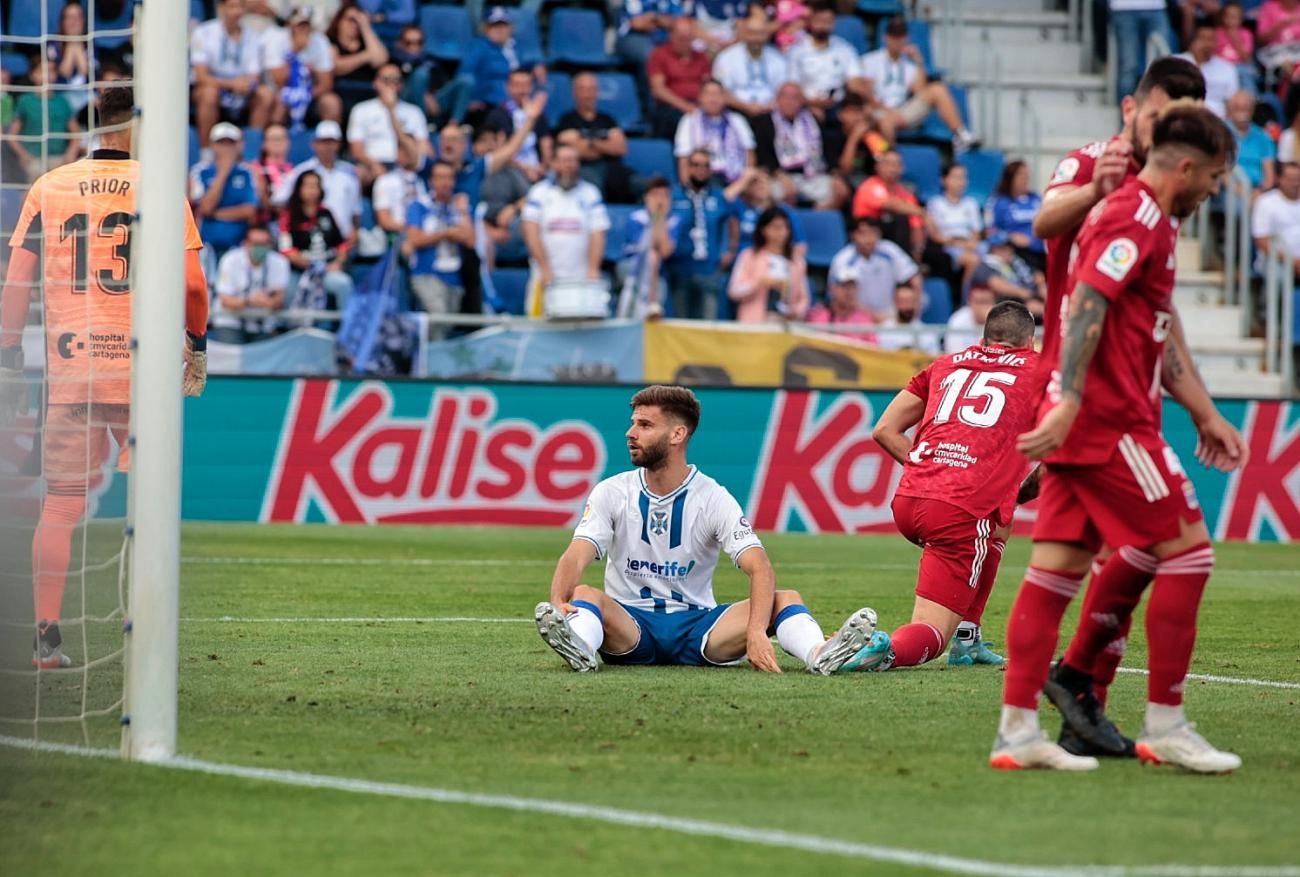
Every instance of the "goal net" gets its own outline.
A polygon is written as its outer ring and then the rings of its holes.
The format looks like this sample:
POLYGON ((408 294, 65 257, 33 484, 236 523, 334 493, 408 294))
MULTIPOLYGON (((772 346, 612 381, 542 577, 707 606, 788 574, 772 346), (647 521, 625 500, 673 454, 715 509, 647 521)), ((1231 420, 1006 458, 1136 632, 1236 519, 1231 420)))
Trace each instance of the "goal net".
POLYGON ((187 10, 182 2, 139 5, 127 0, 12 0, 9 18, 1 22, 6 137, 0 150, 0 258, 5 278, 0 403, 0 735, 97 746, 113 746, 138 719, 128 680, 148 693, 144 722, 153 741, 159 713, 168 724, 152 757, 166 757, 174 746, 176 606, 179 521, 180 308, 161 299, 183 299, 181 243, 174 258, 155 258, 159 242, 175 239, 185 187, 184 91, 187 10), (89 157, 119 146, 128 134, 142 172, 95 171, 89 157), (98 112, 105 88, 134 88, 134 115, 112 124, 98 112), (127 666, 142 657, 166 665, 165 672, 130 672, 127 666), (148 594, 133 584, 133 568, 151 575, 148 594), (163 359, 173 364, 159 379, 145 373, 163 359), (170 617, 170 629, 159 639, 159 622, 170 617), (138 635, 141 614, 147 621, 145 638, 138 635))

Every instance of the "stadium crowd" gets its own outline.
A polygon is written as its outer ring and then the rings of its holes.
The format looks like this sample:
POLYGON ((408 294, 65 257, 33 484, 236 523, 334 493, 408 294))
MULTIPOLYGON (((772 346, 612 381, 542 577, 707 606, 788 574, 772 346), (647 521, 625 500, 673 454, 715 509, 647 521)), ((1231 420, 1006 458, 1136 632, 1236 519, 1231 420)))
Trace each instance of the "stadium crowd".
MULTIPOLYGON (((829 0, 752 3, 715 0, 627 0, 616 10, 526 2, 518 8, 419 4, 414 0, 193 0, 190 199, 206 245, 214 337, 232 342, 260 339, 289 327, 277 309, 344 309, 354 290, 391 251, 400 254, 399 307, 433 314, 546 313, 547 290, 566 286, 581 301, 610 285, 610 315, 854 324, 847 334, 887 347, 963 347, 998 300, 1018 299, 1041 317, 1044 249, 1031 230, 1039 202, 1026 163, 982 150, 966 122, 965 93, 932 68, 928 27, 899 15, 840 14, 829 0), (949 323, 949 341, 908 327, 949 323)), ((1300 236, 1300 171, 1287 169, 1298 145, 1300 14, 1295 0, 1272 0, 1255 9, 1196 0, 1177 37, 1170 18, 1162 31, 1173 49, 1181 39, 1207 79, 1210 105, 1229 119, 1241 143, 1240 165, 1256 189, 1255 235, 1300 236)), ((41 54, 22 54, 33 45, 7 47, 4 78, 30 87, 3 94, 5 181, 20 184, 89 150, 90 84, 130 76, 130 42, 86 35, 91 24, 79 0, 66 0, 41 54)), ((1154 20, 1140 0, 1111 0, 1109 14, 1120 49, 1120 88, 1134 76, 1124 46, 1154 20)), ((6 22, 17 23, 30 0, 9 0, 6 22)))

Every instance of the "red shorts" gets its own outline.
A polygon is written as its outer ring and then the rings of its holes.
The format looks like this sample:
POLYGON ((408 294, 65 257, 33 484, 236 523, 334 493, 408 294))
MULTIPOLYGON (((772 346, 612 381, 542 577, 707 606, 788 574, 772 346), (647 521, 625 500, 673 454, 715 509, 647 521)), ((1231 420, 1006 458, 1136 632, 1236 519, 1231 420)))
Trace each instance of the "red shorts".
POLYGON ((993 535, 1000 525, 996 509, 988 518, 976 518, 964 510, 939 500, 896 495, 891 506, 896 524, 904 537, 923 548, 915 594, 940 605, 959 615, 966 613, 977 592, 981 577, 986 572, 994 573, 1002 555, 991 547, 996 540, 993 535), (988 570, 989 563, 994 565, 994 570, 988 570))
POLYGON ((129 423, 129 406, 108 404, 51 404, 47 408, 43 432, 43 469, 46 480, 54 490, 85 491, 108 459, 111 449, 110 434, 119 446, 118 469, 125 472, 128 454, 126 441, 129 423))
POLYGON ((1191 482, 1187 479, 1176 453, 1159 437, 1139 439, 1124 435, 1108 463, 1093 465, 1048 465, 1042 477, 1033 541, 1075 543, 1095 552, 1105 545, 1115 548, 1126 545, 1144 549, 1180 536, 1182 522, 1194 523, 1204 519, 1191 482))

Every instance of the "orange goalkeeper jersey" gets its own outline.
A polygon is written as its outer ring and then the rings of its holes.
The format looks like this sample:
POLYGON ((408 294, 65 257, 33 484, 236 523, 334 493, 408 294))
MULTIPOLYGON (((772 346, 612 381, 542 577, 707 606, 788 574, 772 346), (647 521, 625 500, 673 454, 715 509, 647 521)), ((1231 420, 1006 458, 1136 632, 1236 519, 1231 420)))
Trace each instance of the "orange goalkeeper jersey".
MULTIPOLYGON (((43 265, 43 298, 49 402, 61 404, 92 402, 124 405, 130 402, 131 280, 132 240, 140 164, 123 153, 101 150, 90 158, 59 167, 41 176, 29 191, 10 243, 12 248, 23 248, 39 256, 43 265)), ((203 246, 188 203, 185 207, 185 250, 198 250, 203 246)), ((178 294, 184 294, 183 282, 178 278, 178 294)))

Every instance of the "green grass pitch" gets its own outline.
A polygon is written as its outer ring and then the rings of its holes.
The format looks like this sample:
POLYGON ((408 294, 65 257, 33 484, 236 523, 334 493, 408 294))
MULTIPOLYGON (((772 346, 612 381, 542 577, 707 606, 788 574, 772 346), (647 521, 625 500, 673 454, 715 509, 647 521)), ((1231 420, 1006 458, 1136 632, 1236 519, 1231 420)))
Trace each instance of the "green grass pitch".
MULTIPOLYGON (((992 668, 950 669, 941 661, 913 671, 814 679, 782 653, 783 676, 765 676, 747 669, 605 668, 597 674, 573 675, 539 639, 530 620, 568 533, 543 530, 188 525, 184 529, 179 748, 183 754, 211 762, 615 808, 913 851, 930 857, 930 868, 542 813, 300 787, 0 747, 0 872, 68 875, 395 874, 500 875, 637 874, 940 874, 940 855, 995 864, 989 874, 1028 864, 1062 876, 1084 866, 1218 865, 1222 874, 1249 866, 1300 865, 1300 690, 1190 681, 1189 712, 1212 742, 1241 753, 1246 765, 1231 777, 1204 777, 1110 761, 1092 775, 1003 774, 985 767, 998 713, 1001 673, 992 668), (511 621, 377 621, 447 617, 511 621)), ((1202 613, 1194 673, 1293 682, 1300 680, 1300 549, 1275 545, 1222 545, 1202 613)), ((886 630, 908 619, 917 551, 898 537, 767 536, 780 586, 798 589, 827 630, 860 605, 875 607, 886 630)), ((1001 642, 1009 604, 1024 568, 1028 542, 1011 543, 986 617, 986 637, 1001 642)), ((1124 673, 1114 687, 1111 715, 1132 733, 1140 723, 1146 678, 1124 673)), ((30 717, 35 694, 31 677, 0 678, 0 714, 30 717)), ((81 676, 46 677, 41 694, 44 713, 77 706, 81 676)), ((6 626, 0 653, 4 668, 20 667, 31 649, 26 632, 6 626)), ((120 687, 120 671, 92 670, 87 703, 111 704, 120 687)), ((92 577, 86 605, 108 612, 117 603, 114 570, 92 577)), ((28 583, 10 575, 0 593, 9 618, 30 611, 28 583)), ((116 622, 87 626, 85 641, 95 654, 114 647, 116 622)), ((720 600, 744 597, 745 579, 728 567, 716 583, 720 600)), ((42 739, 83 743, 79 724, 42 727, 42 739)), ((115 721, 90 722, 91 745, 116 746, 115 721)), ((1126 665, 1144 667, 1146 646, 1138 625, 1126 665)), ((82 660, 82 630, 65 629, 69 653, 82 660)), ((4 721, 0 733, 31 736, 30 723, 4 721)), ((107 536, 93 538, 87 556, 110 550, 107 536)), ((1045 707, 1043 723, 1055 733, 1057 718, 1045 707)))

